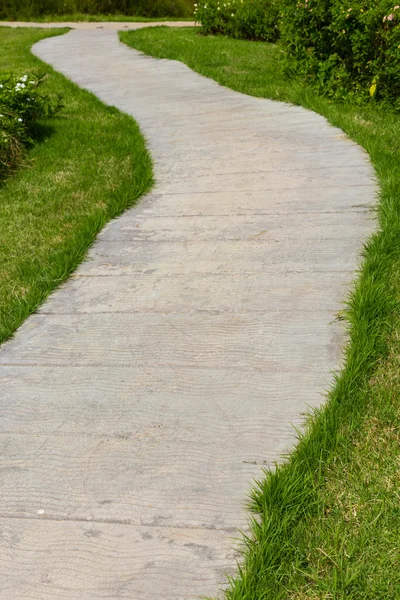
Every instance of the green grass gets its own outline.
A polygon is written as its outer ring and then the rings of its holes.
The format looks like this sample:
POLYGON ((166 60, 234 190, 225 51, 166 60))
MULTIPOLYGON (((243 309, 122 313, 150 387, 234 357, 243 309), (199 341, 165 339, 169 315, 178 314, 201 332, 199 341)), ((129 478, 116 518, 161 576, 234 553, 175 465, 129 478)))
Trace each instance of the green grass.
POLYGON ((118 215, 152 186, 152 165, 142 137, 135 122, 115 109, 104 105, 88 92, 80 89, 29 53, 31 46, 41 39, 63 33, 59 30, 19 29, 0 28, 0 69, 22 74, 27 72, 46 73, 50 76, 41 89, 50 92, 60 92, 63 96, 65 107, 57 117, 42 124, 39 130, 39 142, 28 153, 25 164, 0 187, 0 342, 10 336, 21 323, 81 262, 98 232, 109 219, 118 215))
POLYGON ((59 23, 82 22, 154 22, 177 21, 193 21, 193 18, 163 17, 155 18, 136 16, 129 16, 121 14, 97 14, 73 13, 60 15, 56 14, 51 14, 40 17, 29 19, 20 18, 15 20, 30 21, 38 23, 50 23, 55 22, 59 23))
POLYGON ((225 595, 231 600, 394 600, 400 598, 400 239, 400 120, 398 115, 373 105, 362 107, 333 103, 296 80, 289 80, 280 73, 280 47, 266 44, 202 36, 192 28, 176 29, 157 28, 121 33, 122 41, 155 57, 181 60, 193 69, 240 92, 299 104, 323 115, 334 125, 339 127, 368 151, 376 170, 381 190, 377 209, 378 229, 364 249, 363 267, 344 314, 349 328, 349 341, 344 369, 329 394, 329 399, 324 409, 310 418, 296 450, 276 471, 267 473, 254 490, 250 507, 262 517, 253 522, 251 536, 246 540, 243 563, 225 595))

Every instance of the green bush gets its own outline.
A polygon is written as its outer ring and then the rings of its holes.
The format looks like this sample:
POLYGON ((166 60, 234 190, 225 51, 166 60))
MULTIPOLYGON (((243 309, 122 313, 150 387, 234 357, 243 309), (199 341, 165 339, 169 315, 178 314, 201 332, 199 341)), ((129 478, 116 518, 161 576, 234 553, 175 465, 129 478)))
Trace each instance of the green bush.
POLYGON ((239 39, 260 40, 272 42, 276 41, 279 35, 279 5, 277 0, 203 0, 203 3, 195 4, 195 19, 202 24, 203 34, 221 34, 239 39))
POLYGON ((178 17, 184 18, 193 16, 193 0, 2 0, 0 10, 0 18, 10 20, 39 18, 48 15, 64 15, 80 13, 89 14, 119 14, 129 16, 156 17, 178 17))
MULTIPOLYGON (((151 17, 155 18, 160 17, 189 18, 193 16, 193 0, 138 0, 131 2, 132 7, 130 10, 134 12, 125 14, 136 14, 145 17, 151 17)), ((117 9, 115 12, 119 12, 117 9)))
POLYGON ((393 5, 393 0, 346 0, 282 0, 281 27, 281 35, 289 57, 287 64, 311 81, 318 84, 321 90, 335 97, 351 97, 352 101, 361 102, 368 98, 379 99, 400 108, 400 5, 393 5))
POLYGON ((25 75, 19 78, 12 75, 0 75, 0 180, 4 179, 21 161, 25 147, 33 142, 33 138, 37 121, 52 117, 61 107, 61 101, 59 97, 55 98, 40 94, 37 89, 44 79, 35 75, 25 75))

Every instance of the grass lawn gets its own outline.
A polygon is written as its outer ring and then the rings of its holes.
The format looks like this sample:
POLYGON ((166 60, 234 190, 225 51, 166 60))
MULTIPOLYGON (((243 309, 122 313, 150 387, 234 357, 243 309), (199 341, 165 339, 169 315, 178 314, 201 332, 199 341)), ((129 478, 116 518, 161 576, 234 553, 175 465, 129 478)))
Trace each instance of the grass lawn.
POLYGON ((41 88, 42 92, 58 92, 62 94, 65 106, 62 112, 39 128, 39 143, 28 152, 25 165, 0 186, 0 342, 10 336, 21 323, 79 264, 99 231, 109 219, 118 215, 152 186, 152 165, 142 137, 135 122, 115 109, 105 106, 92 95, 80 89, 29 53, 31 46, 40 39, 59 34, 65 30, 14 29, 0 28, 0 69, 22 74, 29 72, 46 73, 50 76, 41 88))
POLYGON ((380 228, 365 248, 363 268, 344 314, 348 322, 350 337, 345 368, 330 393, 326 407, 309 420, 307 429, 293 455, 273 473, 268 473, 253 492, 252 509, 261 515, 259 523, 254 520, 251 537, 247 540, 243 565, 227 591, 230 600, 395 600, 400 598, 400 217, 400 117, 387 110, 334 103, 321 97, 298 81, 286 79, 279 71, 279 47, 267 44, 201 36, 194 28, 168 29, 163 27, 120 34, 124 42, 153 56, 181 60, 198 72, 240 92, 299 104, 322 114, 367 150, 375 166, 381 187, 377 212, 380 228))

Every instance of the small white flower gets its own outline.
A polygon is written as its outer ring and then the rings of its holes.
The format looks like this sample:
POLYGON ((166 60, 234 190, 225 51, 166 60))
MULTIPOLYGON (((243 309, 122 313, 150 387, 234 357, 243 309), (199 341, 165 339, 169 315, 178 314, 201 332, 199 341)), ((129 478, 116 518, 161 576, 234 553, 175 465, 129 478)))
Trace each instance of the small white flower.
POLYGON ((22 118, 18 118, 18 120, 17 118, 18 122, 22 122, 23 121, 22 118))

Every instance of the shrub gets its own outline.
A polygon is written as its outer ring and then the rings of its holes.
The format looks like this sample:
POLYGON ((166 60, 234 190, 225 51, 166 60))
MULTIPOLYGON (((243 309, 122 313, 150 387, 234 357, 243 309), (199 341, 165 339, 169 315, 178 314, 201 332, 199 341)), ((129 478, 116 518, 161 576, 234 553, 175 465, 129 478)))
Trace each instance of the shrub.
POLYGON ((193 16, 193 0, 2 0, 0 10, 0 19, 33 19, 43 17, 47 15, 64 15, 80 13, 96 15, 94 14, 119 14, 129 16, 156 17, 169 17, 184 18, 193 16))
POLYGON ((279 33, 279 10, 277 0, 203 0, 202 4, 195 5, 195 19, 202 24, 203 34, 222 34, 239 39, 260 40, 272 42, 277 40, 279 33))
MULTIPOLYGON (((135 2, 131 2, 132 7, 130 10, 133 12, 125 14, 134 14, 146 17, 151 17, 155 18, 160 17, 189 18, 193 17, 193 0, 136 0, 135 2)), ((122 12, 117 10, 116 12, 122 12)))
POLYGON ((368 98, 380 99, 400 108, 400 5, 393 5, 393 0, 377 0, 373 2, 362 0, 282 0, 281 35, 290 59, 287 64, 318 85, 324 91, 336 97, 351 97, 353 101, 361 102, 368 98))
POLYGON ((44 78, 33 75, 25 75, 19 78, 14 75, 1 75, 0 80, 0 180, 5 178, 9 173, 21 161, 25 147, 33 142, 36 122, 40 119, 44 119, 54 115, 61 107, 61 101, 60 97, 54 98, 41 94, 36 90, 44 78))

